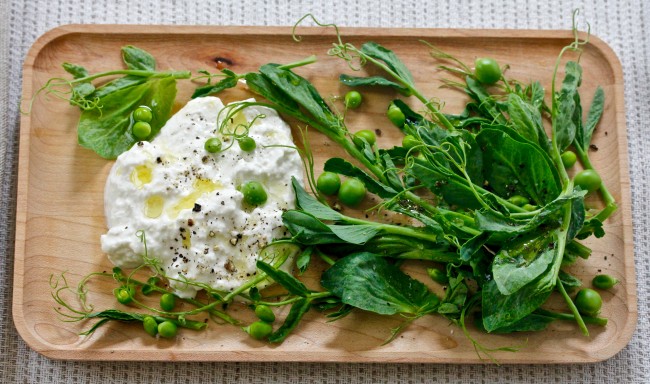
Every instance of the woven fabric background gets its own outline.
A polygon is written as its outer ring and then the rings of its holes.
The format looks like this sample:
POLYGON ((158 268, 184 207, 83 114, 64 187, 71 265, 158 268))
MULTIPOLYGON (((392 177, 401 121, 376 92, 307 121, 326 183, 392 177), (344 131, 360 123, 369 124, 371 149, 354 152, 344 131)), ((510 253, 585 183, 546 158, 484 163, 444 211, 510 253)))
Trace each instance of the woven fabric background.
POLYGON ((650 3, 640 0, 594 1, 538 0, 533 1, 505 0, 418 0, 329 1, 316 4, 302 0, 240 0, 236 1, 126 0, 0 0, 0 383, 116 383, 120 382, 191 383, 195 382, 254 383, 288 382, 359 383, 409 383, 432 382, 483 383, 612 383, 650 383, 650 338, 648 282, 650 278, 650 206, 647 199, 650 194, 650 136, 647 131, 650 120, 650 3), (12 319, 13 248, 19 120, 18 102, 21 94, 21 68, 25 53, 38 36, 55 26, 71 23, 246 25, 291 25, 307 11, 343 26, 395 27, 469 28, 570 29, 571 11, 575 8, 581 9, 581 17, 591 23, 592 32, 610 45, 622 62, 625 79, 625 95, 631 171, 639 315, 637 330, 630 344, 610 360, 597 364, 527 366, 350 364, 194 363, 73 362, 49 360, 29 349, 16 332, 12 319))

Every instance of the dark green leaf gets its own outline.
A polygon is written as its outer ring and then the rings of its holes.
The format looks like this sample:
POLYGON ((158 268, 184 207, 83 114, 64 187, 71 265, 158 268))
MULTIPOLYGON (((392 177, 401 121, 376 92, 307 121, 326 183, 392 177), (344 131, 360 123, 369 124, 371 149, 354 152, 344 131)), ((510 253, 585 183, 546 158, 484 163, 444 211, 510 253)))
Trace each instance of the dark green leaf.
POLYGON ((215 84, 209 84, 196 88, 194 92, 191 97, 192 99, 218 93, 226 89, 232 88, 236 86, 238 82, 238 78, 234 77, 225 77, 215 84))
POLYGON ((292 115, 290 116, 298 117, 302 115, 299 108, 298 103, 297 103, 269 80, 261 74, 252 72, 254 73, 247 73, 245 76, 246 83, 249 89, 253 92, 260 95, 275 105, 280 111, 292 115))
POLYGON ((300 281, 290 274, 281 270, 277 269, 270 265, 258 259, 257 264, 257 268, 258 268, 265 273, 272 279, 286 289, 291 293, 295 295, 302 296, 307 296, 311 291, 300 281))
POLYGON ((282 218, 284 224, 296 239, 296 240, 305 245, 312 245, 336 243, 340 243, 341 239, 333 233, 329 227, 312 215, 302 211, 291 210, 283 213, 282 218))
POLYGON ((406 96, 408 96, 410 92, 407 88, 401 85, 380 76, 362 77, 358 77, 350 76, 342 73, 339 77, 340 82, 346 85, 351 87, 364 86, 377 86, 393 88, 395 90, 406 96))
POLYGON ((129 69, 135 70, 156 71, 156 62, 153 56, 147 52, 143 50, 130 45, 129 45, 122 48, 122 57, 124 62, 129 69))
POLYGON ((552 201, 560 194, 561 186, 556 168, 548 166, 547 155, 539 146, 529 143, 518 141, 503 130, 485 128, 480 131, 476 139, 483 149, 484 169, 488 181, 491 187, 495 189, 499 195, 507 197, 519 186, 538 205, 544 205, 552 201))
POLYGON ((535 143, 539 142, 539 137, 541 133, 545 137, 546 137, 542 123, 542 117, 539 109, 523 100, 520 96, 514 93, 510 93, 508 96, 508 112, 513 129, 530 141, 535 143))
POLYGON ((568 292, 570 292, 582 286, 582 282, 577 278, 569 273, 562 270, 559 271, 558 277, 560 281, 568 292))
POLYGON ((279 343, 285 340, 292 330, 296 328, 296 327, 303 317, 309 310, 311 306, 311 300, 303 298, 295 302, 292 306, 283 324, 274 332, 269 336, 268 340, 272 343, 279 343))
POLYGON ((144 105, 150 106, 154 117, 150 123, 152 132, 150 136, 155 136, 167 120, 170 114, 176 94, 176 80, 170 76, 151 80, 139 85, 118 90, 103 96, 100 100, 101 110, 93 110, 83 111, 80 118, 78 128, 78 140, 80 145, 93 150, 103 157, 109 159, 113 159, 127 150, 138 141, 132 134, 130 130, 131 119, 130 115, 133 110, 139 106, 144 105))
POLYGON ((585 151, 587 151, 591 142, 593 133, 603 113, 605 101, 605 95, 603 89, 599 86, 596 90, 585 122, 582 126, 582 129, 577 131, 575 140, 578 146, 580 146, 585 151))
POLYGON ((361 46, 361 52, 375 59, 382 61, 394 72, 395 72, 400 79, 412 86, 414 85, 412 74, 400 59, 396 56, 394 52, 374 42, 367 42, 361 46))
POLYGON ((62 65, 65 71, 69 73, 73 76, 74 79, 77 79, 89 76, 89 74, 87 70, 83 67, 78 65, 65 62, 62 65))
POLYGON ((491 95, 487 91, 483 85, 472 77, 468 76, 466 78, 466 86, 467 84, 466 92, 476 101, 480 111, 486 117, 490 117, 493 122, 504 125, 508 123, 505 117, 501 112, 499 105, 491 95))
POLYGON ((399 313, 421 315, 435 310, 439 302, 438 297, 429 291, 425 285, 403 273, 399 268, 389 263, 382 257, 365 252, 350 255, 339 260, 322 275, 321 283, 324 288, 341 298, 342 302, 361 309, 387 315, 399 313))
POLYGON ((129 88, 147 82, 148 77, 136 76, 129 75, 113 80, 101 86, 97 87, 95 92, 88 96, 89 99, 96 98, 102 98, 117 91, 129 88))
POLYGON ((463 244, 460 250, 460 256, 461 260, 465 261, 469 261, 476 253, 489 239, 491 235, 489 232, 482 232, 469 240, 463 244))
POLYGON ((358 224, 354 225, 328 225, 331 231, 343 241, 348 243, 360 245, 360 244, 364 244, 378 234, 380 230, 380 226, 373 224, 358 224))
POLYGON ((505 326, 492 331, 492 333, 500 333, 502 334, 516 332, 527 332, 540 331, 546 329, 549 324, 555 320, 553 317, 533 313, 508 326, 505 326))

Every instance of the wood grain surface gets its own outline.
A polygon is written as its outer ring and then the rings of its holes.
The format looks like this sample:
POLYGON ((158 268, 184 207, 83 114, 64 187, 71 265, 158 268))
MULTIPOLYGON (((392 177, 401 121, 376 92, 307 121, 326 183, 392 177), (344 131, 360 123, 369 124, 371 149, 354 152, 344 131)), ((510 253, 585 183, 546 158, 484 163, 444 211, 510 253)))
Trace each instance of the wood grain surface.
MULTIPOLYGON (((49 358, 84 360, 280 361, 403 362, 468 363, 483 362, 461 330, 437 315, 418 319, 395 340, 387 345, 381 344, 401 319, 358 312, 339 321, 329 323, 315 310, 283 344, 271 345, 253 340, 234 326, 211 324, 204 332, 182 331, 175 340, 154 339, 143 333, 139 326, 116 323, 107 324, 90 337, 77 335, 91 323, 63 323, 54 310, 50 276, 65 273, 70 284, 76 284, 87 273, 110 270, 111 265, 100 250, 99 237, 106 230, 103 213, 103 193, 105 178, 112 164, 76 144, 76 123, 80 112, 64 101, 49 97, 36 98, 32 112, 21 117, 13 314, 16 327, 30 347, 49 358)), ((592 159, 619 204, 619 210, 605 223, 606 237, 585 241, 594 251, 590 259, 580 261, 569 270, 588 284, 595 273, 609 273, 623 283, 604 293, 602 315, 610 320, 606 327, 590 326, 591 337, 584 337, 573 323, 554 322, 547 331, 512 335, 484 335, 470 327, 473 337, 487 347, 520 346, 519 352, 494 352, 494 356, 502 363, 570 363, 599 361, 613 356, 627 344, 635 328, 637 316, 630 194, 622 71, 618 60, 606 44, 592 36, 580 59, 585 71, 581 89, 584 106, 588 104, 597 85, 603 86, 607 97, 602 121, 593 138, 598 150, 591 153, 592 159)), ((28 100, 49 78, 66 76, 60 65, 66 61, 83 65, 93 73, 122 67, 119 48, 130 43, 154 54, 160 69, 216 71, 218 57, 230 60, 229 68, 239 73, 254 70, 266 62, 288 63, 317 53, 318 63, 295 70, 312 81, 325 97, 343 95, 347 89, 336 81, 340 73, 352 73, 343 61, 326 55, 335 37, 331 29, 301 27, 302 43, 293 42, 290 27, 201 27, 94 25, 73 25, 56 28, 40 38, 31 49, 24 63, 23 98, 28 100)), ((557 53, 573 39, 570 31, 407 29, 341 29, 346 40, 358 45, 372 39, 394 50, 407 63, 423 93, 445 101, 444 112, 460 112, 467 98, 460 92, 440 87, 441 75, 421 40, 425 40, 469 63, 479 56, 489 56, 511 65, 507 76, 524 81, 538 79, 548 90, 557 53)), ((379 146, 388 146, 400 142, 400 134, 384 116, 384 107, 395 94, 367 89, 362 107, 348 115, 351 129, 380 129, 379 146)), ((327 158, 344 154, 317 132, 310 135, 318 170, 327 158)), ((115 284, 108 280, 90 286, 89 299, 100 309, 116 305, 110 291, 115 284)), ((196 84, 179 82, 178 107, 187 101, 196 84)), ((241 88, 223 95, 226 102, 251 96, 241 88)), ((308 284, 318 287, 318 272, 305 275, 308 284)), ((247 316, 236 304, 234 316, 247 316)), ((430 287, 442 293, 439 285, 430 287)))

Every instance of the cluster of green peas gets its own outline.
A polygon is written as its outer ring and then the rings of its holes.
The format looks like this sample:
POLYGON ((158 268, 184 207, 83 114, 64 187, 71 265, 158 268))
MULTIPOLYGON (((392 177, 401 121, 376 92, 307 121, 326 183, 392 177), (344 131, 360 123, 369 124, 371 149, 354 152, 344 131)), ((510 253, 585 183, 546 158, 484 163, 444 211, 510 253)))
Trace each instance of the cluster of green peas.
MULTIPOLYGON (((158 321, 152 316, 144 316, 142 321, 145 332, 154 337, 158 335, 164 338, 172 338, 176 336, 179 327, 171 320, 158 321)), ((127 305, 133 302, 135 295, 135 288, 133 284, 126 284, 114 290, 114 295, 119 303, 127 305)), ((169 312, 173 311, 176 305, 176 296, 170 292, 161 294, 159 303, 160 307, 164 311, 169 312)), ((147 285, 142 286, 142 293, 147 296, 153 291, 153 287, 157 285, 160 281, 157 277, 153 277, 148 280, 147 285)))
POLYGON ((138 140, 143 140, 149 137, 151 133, 152 129, 150 123, 153 118, 152 110, 148 107, 144 106, 138 106, 134 111, 132 115, 134 122, 132 126, 132 133, 138 140))
POLYGON ((241 328, 246 332, 252 337, 257 340, 262 340, 267 338, 273 331, 272 323, 274 322, 276 318, 274 313, 270 307, 263 304, 259 304, 255 306, 254 311, 259 320, 254 322, 247 326, 241 328))
MULTIPOLYGON (((240 192, 243 194, 245 202, 252 206, 256 206, 264 204, 267 200, 268 196, 264 187, 259 181, 249 181, 239 187, 240 192)), ((208 153, 218 153, 222 151, 223 143, 218 137, 211 137, 205 141, 204 148, 208 153)), ((245 152, 251 152, 256 149, 256 141, 249 136, 244 136, 236 139, 241 150, 245 152)))

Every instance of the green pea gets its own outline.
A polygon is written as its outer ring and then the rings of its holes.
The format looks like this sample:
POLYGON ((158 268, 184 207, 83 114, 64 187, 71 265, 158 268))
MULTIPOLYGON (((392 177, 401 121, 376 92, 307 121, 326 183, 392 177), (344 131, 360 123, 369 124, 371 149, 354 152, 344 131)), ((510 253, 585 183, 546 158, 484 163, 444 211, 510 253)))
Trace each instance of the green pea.
POLYGON ((351 178, 344 181, 341 185, 338 192, 338 198, 342 203, 351 207, 357 206, 362 201, 366 194, 366 189, 364 184, 359 180, 355 178, 351 178))
POLYGON ((396 126, 400 128, 402 128, 406 120, 404 113, 395 104, 391 103, 387 111, 387 116, 392 123, 396 126))
POLYGON ((160 307, 165 311, 169 312, 173 310, 175 306, 176 300, 176 296, 170 293, 166 293, 160 296, 160 307))
POLYGON ((508 199, 509 202, 520 207, 522 207, 529 203, 529 199, 523 196, 519 195, 514 195, 508 199))
POLYGON ((275 315, 271 308, 266 305, 257 305, 255 308, 255 313, 256 315, 259 319, 268 323, 271 323, 275 321, 275 315))
POLYGON ((350 109, 354 109, 358 107, 361 104, 362 100, 362 96, 359 92, 355 91, 349 91, 345 96, 345 106, 350 109))
POLYGON ((600 295, 597 291, 588 288, 584 288, 579 291, 576 296, 574 301, 577 308, 579 312, 585 315, 590 316, 596 316, 599 312, 601 308, 602 304, 602 299, 600 295))
POLYGON ((207 139, 204 145, 204 148, 207 152, 212 153, 216 153, 220 151, 222 147, 222 142, 219 138, 215 137, 214 137, 207 139))
POLYGON ((413 136, 411 135, 405 135, 403 139, 402 140, 402 147, 408 150, 413 148, 421 144, 419 140, 413 136))
POLYGON ((241 191, 244 196, 244 200, 247 204, 251 205, 256 206, 263 204, 267 201, 267 194, 262 184, 256 181, 249 181, 241 187, 241 191))
POLYGON ((318 177, 316 185, 318 190, 322 193, 326 195, 333 195, 337 193, 341 185, 341 181, 339 175, 335 173, 331 172, 324 172, 318 177))
POLYGON ((502 73, 497 61, 491 58, 477 58, 475 62, 475 75, 478 80, 484 84, 493 84, 497 82, 501 77, 502 73))
POLYGON ((168 338, 172 338, 176 336, 178 328, 176 324, 171 321, 167 320, 160 323, 157 328, 158 332, 161 337, 168 338))
POLYGON ((139 106, 133 113, 133 119, 136 121, 145 122, 149 123, 152 119, 153 116, 152 111, 150 108, 143 106, 139 106))
POLYGON ((266 322, 262 321, 257 321, 252 323, 247 327, 241 328, 246 332, 255 339, 260 340, 267 338, 271 334, 273 330, 271 325, 266 322))
POLYGON ((142 121, 138 121, 133 124, 132 128, 132 132, 134 136, 138 139, 142 140, 148 138, 151 133, 151 126, 149 123, 142 121))
POLYGON ((430 278, 434 281, 440 284, 446 284, 449 282, 447 274, 441 270, 436 268, 429 268, 428 267, 427 272, 430 278))
POLYGON ((571 151, 566 151, 561 154, 561 160, 565 168, 568 169, 574 166, 577 160, 577 157, 575 153, 571 151))
POLYGON ((249 136, 246 136, 238 140, 238 144, 241 150, 245 152, 250 152, 256 149, 256 143, 254 139, 249 136))
POLYGON ((133 285, 124 285, 114 290, 114 294, 118 302, 122 304, 128 304, 132 302, 135 294, 135 289, 133 285))
POLYGON ((580 172, 574 177, 574 181, 575 185, 580 187, 583 190, 590 192, 592 192, 600 188, 602 181, 601 177, 595 170, 591 169, 587 169, 580 172))
POLYGON ((150 335, 154 337, 158 334, 158 324, 153 316, 145 316, 143 319, 143 327, 146 332, 150 335))
POLYGON ((354 133, 355 137, 365 139, 371 146, 375 144, 376 142, 376 135, 373 131, 365 129, 364 129, 354 133))
POLYGON ((596 288, 601 289, 609 289, 613 287, 620 282, 619 281, 619 280, 609 275, 598 275, 594 277, 592 281, 592 285, 596 288))

